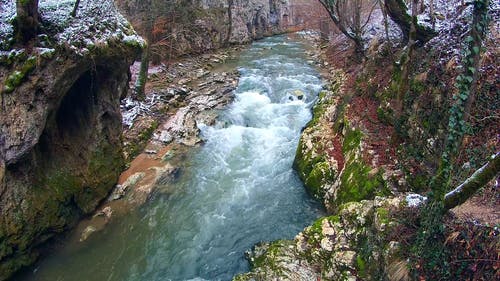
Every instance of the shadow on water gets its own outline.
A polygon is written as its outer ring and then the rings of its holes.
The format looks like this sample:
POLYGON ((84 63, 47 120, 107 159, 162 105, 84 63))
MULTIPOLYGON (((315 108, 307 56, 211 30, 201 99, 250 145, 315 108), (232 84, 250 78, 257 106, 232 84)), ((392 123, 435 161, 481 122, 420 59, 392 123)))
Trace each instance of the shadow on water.
POLYGON ((311 106, 322 87, 318 72, 307 63, 302 44, 285 36, 277 36, 253 43, 240 57, 238 63, 241 76, 234 103, 225 110, 215 126, 199 125, 206 144, 190 153, 173 191, 166 195, 158 192, 150 202, 125 217, 118 219, 84 243, 69 243, 41 261, 34 271, 26 275, 22 280, 64 281, 107 280, 151 281, 168 280, 230 280, 234 275, 249 270, 243 253, 259 241, 268 241, 293 237, 322 213, 321 206, 307 195, 301 182, 291 167, 301 130, 311 118, 311 106))

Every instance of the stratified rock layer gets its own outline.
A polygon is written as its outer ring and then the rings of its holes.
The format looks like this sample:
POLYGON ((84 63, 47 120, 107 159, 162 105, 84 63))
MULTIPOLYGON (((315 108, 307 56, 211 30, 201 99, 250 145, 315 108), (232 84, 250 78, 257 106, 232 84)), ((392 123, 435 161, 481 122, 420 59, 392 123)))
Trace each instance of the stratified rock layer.
MULTIPOLYGON (((52 1, 40 1, 42 32, 32 47, 24 49, 16 47, 0 52, 1 109, 0 122, 0 262, 0 280, 4 280, 21 267, 32 263, 37 257, 36 247, 45 241, 75 224, 80 217, 93 211, 98 204, 115 184, 123 166, 121 139, 122 124, 119 103, 120 97, 127 89, 129 77, 128 70, 130 64, 140 51, 144 43, 135 33, 132 27, 116 10, 112 1, 82 1, 76 18, 69 17, 74 2, 66 0, 56 4, 52 1)), ((1 29, 2 49, 12 46, 12 29, 1 29)), ((14 17, 15 13, 13 1, 2 1, 7 9, 2 20, 14 17)))

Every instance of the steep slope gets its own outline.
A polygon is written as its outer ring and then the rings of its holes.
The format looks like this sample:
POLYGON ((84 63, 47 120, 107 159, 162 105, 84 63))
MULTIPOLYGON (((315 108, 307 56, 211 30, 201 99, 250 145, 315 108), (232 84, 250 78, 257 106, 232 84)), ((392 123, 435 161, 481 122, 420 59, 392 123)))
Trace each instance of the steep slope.
MULTIPOLYGON (((341 37, 335 37, 322 54, 325 62, 321 65, 329 67, 330 87, 322 93, 314 111, 314 118, 304 130, 295 161, 295 166, 310 193, 323 202, 332 216, 320 219, 301 233, 292 241, 279 241, 257 245, 249 255, 253 268, 250 273, 238 276, 234 280, 438 280, 443 277, 447 280, 498 280, 498 229, 478 218, 464 219, 448 214, 438 227, 443 227, 442 237, 435 237, 436 244, 443 240, 448 268, 440 268, 432 264, 435 260, 417 255, 416 248, 423 221, 419 208, 414 207, 425 198, 407 192, 429 193, 431 179, 436 173, 447 136, 450 106, 457 97, 456 78, 461 72, 461 54, 471 27, 472 5, 461 6, 459 1, 435 1, 438 35, 426 44, 416 49, 409 68, 409 80, 402 79, 404 64, 409 49, 393 45, 395 34, 389 34, 392 42, 386 42, 382 25, 374 21, 366 56, 361 63, 351 59, 352 49, 347 41, 341 37), (403 99, 403 112, 396 112, 398 90, 408 87, 403 99)), ((498 102, 498 81, 499 71, 494 62, 498 60, 498 35, 499 5, 493 2, 490 6, 490 32, 484 42, 477 82, 477 94, 470 106, 469 126, 453 171, 452 186, 462 182, 484 163, 488 156, 500 150, 498 136, 500 109, 498 102)), ((490 223, 498 220, 498 181, 483 189, 490 199, 480 201, 491 206, 484 210, 494 210, 490 223)), ((438 257, 442 249, 430 247, 428 252, 438 257)))

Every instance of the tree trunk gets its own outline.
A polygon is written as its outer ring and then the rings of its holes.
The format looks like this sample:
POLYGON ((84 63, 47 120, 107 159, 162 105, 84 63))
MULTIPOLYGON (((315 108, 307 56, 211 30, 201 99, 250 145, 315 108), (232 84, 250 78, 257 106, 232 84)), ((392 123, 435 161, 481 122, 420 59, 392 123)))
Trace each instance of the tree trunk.
POLYGON ((224 44, 225 46, 229 45, 229 43, 231 36, 233 28, 233 21, 232 16, 233 18, 232 10, 234 6, 234 0, 228 0, 228 21, 229 19, 228 26, 228 32, 227 32, 224 44))
POLYGON ((451 209, 463 203, 470 197, 478 190, 485 185, 490 181, 496 177, 500 172, 500 152, 498 152, 492 157, 489 162, 475 172, 468 179, 453 190, 446 194, 444 200, 444 204, 445 210, 451 209))
MULTIPOLYGON (((409 37, 407 47, 407 52, 403 56, 401 60, 401 79, 398 90, 396 98, 396 104, 395 108, 396 118, 399 119, 404 112, 404 100, 405 96, 409 91, 410 84, 409 80, 410 74, 410 69, 413 64, 413 59, 416 42, 416 25, 414 21, 411 21, 410 28, 409 37)), ((412 17, 416 17, 418 0, 413 0, 412 11, 412 17)))
MULTIPOLYGON (((355 59, 361 59, 364 55, 364 44, 361 35, 357 36, 354 28, 351 33, 346 27, 339 17, 335 13, 336 10, 338 14, 340 4, 347 4, 345 3, 337 3, 326 1, 319 1, 328 13, 330 17, 334 23, 337 27, 345 36, 353 41, 355 45, 355 50, 357 58, 355 59)), ((356 17, 356 13, 351 16, 356 17)), ((362 11, 358 11, 359 13, 362 11)))
POLYGON ((73 10, 71 14, 72 17, 76 17, 78 8, 80 1, 81 0, 76 0, 73 10))
POLYGON ((37 35, 38 27, 38 0, 16 0, 16 8, 17 14, 16 23, 17 27, 16 33, 17 41, 22 43, 26 43, 32 39, 37 35))
POLYGON ((436 17, 434 9, 434 2, 435 1, 431 0, 429 2, 429 13, 430 19, 432 26, 433 30, 435 27, 436 17))
POLYGON ((468 121, 470 114, 471 109, 476 99, 478 86, 479 70, 481 66, 481 50, 484 36, 487 31, 487 24, 483 23, 484 17, 487 17, 489 1, 484 1, 484 5, 480 7, 476 6, 473 11, 473 17, 472 28, 470 34, 472 41, 468 44, 468 48, 472 53, 471 57, 467 57, 466 59, 472 58, 473 63, 472 61, 471 65, 474 70, 473 72, 471 69, 466 69, 466 72, 473 77, 473 82, 470 88, 469 93, 469 98, 466 104, 464 120, 468 121))
POLYGON ((386 10, 388 14, 391 18, 401 29, 403 33, 403 43, 407 43, 409 39, 412 22, 412 20, 415 25, 416 29, 416 38, 419 43, 422 44, 428 41, 433 38, 436 34, 434 30, 418 25, 415 19, 407 13, 407 9, 406 5, 403 0, 384 0, 386 10))
POLYGON ((382 10, 382 13, 384 21, 384 27, 386 38, 386 39, 389 43, 390 39, 389 34, 389 29, 388 16, 387 11, 382 1, 379 1, 381 12, 382 10))
POLYGON ((150 50, 149 41, 144 49, 142 54, 140 68, 138 76, 135 84, 135 88, 134 95, 135 93, 135 98, 139 100, 144 100, 145 98, 145 87, 147 80, 148 75, 150 50))
POLYGON ((141 58, 141 63, 137 79, 135 85, 134 94, 136 99, 141 100, 145 100, 145 87, 147 82, 151 51, 151 46, 153 42, 153 28, 156 17, 156 12, 155 7, 152 1, 143 1, 144 8, 142 17, 142 21, 145 26, 144 31, 143 37, 145 37, 147 44, 143 51, 141 58))

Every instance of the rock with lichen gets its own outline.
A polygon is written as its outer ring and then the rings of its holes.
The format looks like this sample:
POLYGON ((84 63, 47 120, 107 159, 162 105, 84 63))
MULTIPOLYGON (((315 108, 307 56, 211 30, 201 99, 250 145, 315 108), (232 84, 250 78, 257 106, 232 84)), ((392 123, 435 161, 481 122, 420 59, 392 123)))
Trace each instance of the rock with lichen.
POLYGON ((398 221, 391 214, 407 206, 403 197, 387 198, 378 197, 373 200, 366 200, 359 202, 352 202, 340 206, 337 215, 321 218, 297 235, 294 240, 284 240, 256 245, 248 255, 252 268, 251 272, 236 276, 234 280, 242 281, 247 280, 396 280, 391 278, 396 275, 405 277, 408 273, 406 262, 402 257, 401 249, 398 241, 391 241, 390 232, 398 225, 398 221))

